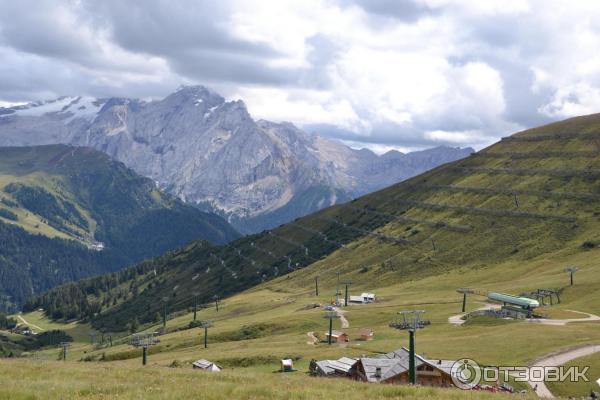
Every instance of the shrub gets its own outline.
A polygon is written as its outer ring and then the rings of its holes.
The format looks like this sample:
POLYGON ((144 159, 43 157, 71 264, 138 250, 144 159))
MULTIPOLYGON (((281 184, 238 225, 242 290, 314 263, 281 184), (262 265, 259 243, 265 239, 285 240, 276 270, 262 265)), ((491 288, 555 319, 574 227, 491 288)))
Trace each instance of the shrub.
POLYGON ((596 241, 585 241, 581 244, 581 248, 588 250, 595 248, 598 246, 598 242, 596 241))

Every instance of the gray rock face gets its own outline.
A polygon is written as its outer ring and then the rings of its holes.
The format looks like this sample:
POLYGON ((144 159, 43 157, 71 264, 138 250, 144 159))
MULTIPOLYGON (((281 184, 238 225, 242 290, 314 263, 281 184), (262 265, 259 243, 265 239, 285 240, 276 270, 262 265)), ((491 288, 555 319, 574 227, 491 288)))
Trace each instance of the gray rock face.
POLYGON ((183 87, 163 100, 147 102, 122 98, 100 99, 63 97, 54 101, 0 109, 0 146, 16 146, 61 143, 93 147, 124 163, 139 173, 155 180, 158 185, 186 201, 227 217, 240 231, 251 232, 269 228, 310 212, 393 184, 441 164, 467 156, 474 150, 443 147, 407 154, 392 152, 379 156, 367 150, 355 150, 338 142, 307 134, 290 123, 276 123, 252 119, 242 101, 226 102, 223 97, 201 86, 183 87))

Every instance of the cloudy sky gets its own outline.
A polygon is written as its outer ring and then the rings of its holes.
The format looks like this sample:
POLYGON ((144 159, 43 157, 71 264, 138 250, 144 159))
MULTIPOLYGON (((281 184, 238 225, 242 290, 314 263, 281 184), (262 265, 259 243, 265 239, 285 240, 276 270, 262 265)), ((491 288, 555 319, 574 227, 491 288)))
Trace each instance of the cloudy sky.
POLYGON ((0 0, 0 104, 53 98, 61 95, 122 96, 159 99, 183 84, 204 84, 231 99, 242 98, 255 118, 292 121, 310 131, 341 139, 358 147, 412 149, 442 144, 469 145, 479 148, 513 132, 561 118, 600 111, 600 9, 596 1, 520 0, 304 0, 300 1, 270 0, 150 0, 138 1, 108 0, 0 0))

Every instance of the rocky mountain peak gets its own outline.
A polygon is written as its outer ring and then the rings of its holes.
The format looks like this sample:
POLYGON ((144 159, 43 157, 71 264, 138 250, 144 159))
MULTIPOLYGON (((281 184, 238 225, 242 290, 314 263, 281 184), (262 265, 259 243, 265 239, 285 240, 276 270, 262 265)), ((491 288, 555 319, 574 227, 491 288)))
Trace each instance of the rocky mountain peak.
POLYGON ((100 150, 153 180, 161 187, 187 201, 226 217, 241 231, 252 232, 275 226, 310 212, 390 185, 446 162, 467 156, 472 151, 460 149, 439 149, 429 152, 403 154, 396 151, 380 157, 368 150, 354 150, 340 142, 307 133, 290 122, 254 121, 242 100, 226 101, 222 96, 203 86, 183 86, 164 99, 147 102, 134 99, 118 98, 99 100, 82 97, 65 98, 32 106, 0 113, 0 145, 17 145, 61 143, 92 147, 100 150))

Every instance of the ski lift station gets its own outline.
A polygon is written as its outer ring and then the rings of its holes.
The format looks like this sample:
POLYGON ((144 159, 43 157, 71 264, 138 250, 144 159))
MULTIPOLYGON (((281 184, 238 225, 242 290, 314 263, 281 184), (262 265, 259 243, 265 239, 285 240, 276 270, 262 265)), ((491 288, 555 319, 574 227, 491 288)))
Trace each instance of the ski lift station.
POLYGON ((374 293, 367 293, 365 292, 360 295, 356 296, 350 296, 349 301, 352 303, 364 304, 371 303, 375 301, 376 297, 374 293))
POLYGON ((529 318, 533 316, 533 310, 539 307, 540 305, 538 301, 527 297, 517 296, 507 294, 490 292, 487 297, 491 300, 503 303, 502 310, 508 316, 515 318, 529 318))

